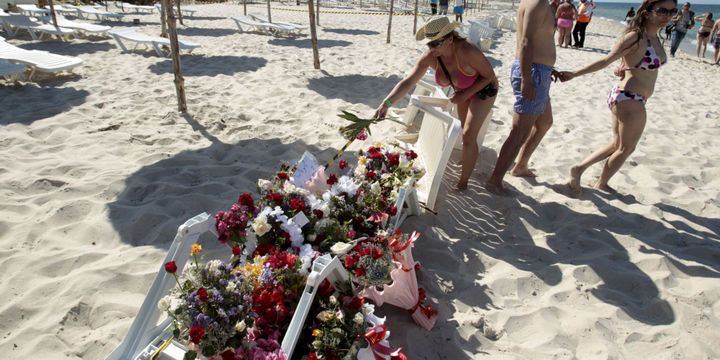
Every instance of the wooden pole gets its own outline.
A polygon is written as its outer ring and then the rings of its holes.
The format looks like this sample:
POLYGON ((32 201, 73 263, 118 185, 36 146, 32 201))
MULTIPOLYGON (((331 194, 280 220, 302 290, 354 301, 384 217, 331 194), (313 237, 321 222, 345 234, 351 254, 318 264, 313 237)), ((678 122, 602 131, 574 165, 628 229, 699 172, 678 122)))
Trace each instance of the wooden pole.
MULTIPOLYGON (((56 15, 54 8, 53 0, 50 0, 49 2, 51 18, 53 23, 54 27, 58 27, 56 15)), ((59 38, 59 35, 58 36, 59 38)))
POLYGON ((318 47, 316 30, 315 17, 313 4, 313 0, 308 0, 309 16, 310 25, 311 41, 313 52, 313 60, 314 68, 320 70, 320 63, 318 47))
POLYGON ((171 10, 167 12, 168 24, 168 28, 174 74, 174 79, 178 101, 178 112, 185 113, 187 112, 187 108, 184 85, 184 80, 182 74, 179 52, 178 40, 177 36, 175 20, 175 15, 172 10, 171 0, 162 0, 168 10, 171 10))
POLYGON ((415 0, 414 16, 413 29, 413 33, 414 35, 417 31, 417 26, 418 8, 418 1, 420 0, 415 0))
POLYGON ((317 7, 316 20, 316 25, 319 26, 320 26, 320 21, 319 17, 320 11, 320 0, 316 0, 317 2, 316 9, 317 7))
POLYGON ((267 0, 267 4, 268 18, 268 22, 272 23, 271 14, 271 7, 270 0, 267 0))
POLYGON ((244 15, 247 16, 247 3, 246 1, 248 0, 243 0, 243 5, 244 15))
POLYGON ((394 4, 394 0, 390 0, 390 4, 389 19, 388 24, 387 41, 385 41, 389 44, 391 41, 391 28, 393 12, 394 4))
POLYGON ((163 0, 160 2, 161 6, 160 16, 161 18, 161 35, 159 36, 167 38, 168 37, 167 32, 167 15, 166 17, 168 6, 167 8, 166 1, 163 0))
POLYGON ((181 0, 176 0, 177 2, 177 12, 179 21, 181 25, 184 25, 183 20, 181 9, 181 0))

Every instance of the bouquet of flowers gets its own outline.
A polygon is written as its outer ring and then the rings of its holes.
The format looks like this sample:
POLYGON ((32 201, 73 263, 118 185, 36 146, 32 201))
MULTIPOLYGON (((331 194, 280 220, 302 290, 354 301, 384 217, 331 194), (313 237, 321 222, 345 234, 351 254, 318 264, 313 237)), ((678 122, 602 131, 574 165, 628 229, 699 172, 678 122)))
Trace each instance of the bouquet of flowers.
POLYGON ((352 246, 349 252, 341 256, 344 266, 350 273, 354 281, 364 287, 384 285, 389 284, 392 280, 390 275, 392 271, 396 266, 393 260, 394 255, 389 242, 385 236, 379 234, 375 236, 356 241, 354 246, 349 244, 339 243, 333 247, 333 252, 341 254, 349 247, 348 245, 352 246))
POLYGON ((231 264, 220 260, 213 260, 203 263, 197 258, 203 250, 201 244, 193 244, 191 252, 192 259, 178 277, 176 263, 172 261, 165 264, 165 270, 174 276, 178 286, 174 288, 157 305, 173 319, 175 327, 174 338, 186 340, 188 349, 185 359, 195 359, 198 355, 212 359, 254 359, 259 357, 265 359, 284 359, 279 342, 290 321, 306 279, 299 271, 302 265, 299 257, 291 251, 275 250, 264 256, 258 256, 241 264, 237 259, 231 264))

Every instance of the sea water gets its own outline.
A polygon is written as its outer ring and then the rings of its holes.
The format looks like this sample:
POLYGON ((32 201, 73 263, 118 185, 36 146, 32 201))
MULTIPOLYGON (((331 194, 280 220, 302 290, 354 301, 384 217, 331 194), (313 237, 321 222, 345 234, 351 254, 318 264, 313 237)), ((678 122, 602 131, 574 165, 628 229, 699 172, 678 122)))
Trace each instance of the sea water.
MULTIPOLYGON (((625 15, 632 6, 636 12, 641 2, 613 3, 599 2, 595 0, 597 7, 594 12, 594 16, 625 25, 625 15)), ((694 27, 690 29, 681 44, 680 49, 690 55, 695 56, 697 45, 697 35, 700 25, 697 20, 694 27)), ((717 21, 720 16, 720 0, 717 5, 701 4, 695 4, 690 0, 691 6, 690 10, 695 12, 695 16, 701 16, 708 12, 713 12, 713 21, 717 21)), ((712 58, 714 51, 714 47, 712 43, 708 42, 706 58, 712 58)), ((678 1, 678 10, 681 10, 684 1, 678 1)), ((592 43, 591 36, 586 39, 586 43, 592 43)), ((588 32, 592 32, 592 21, 588 28, 588 32)), ((664 29, 660 31, 664 40, 664 29)), ((670 42, 669 40, 664 43, 669 47, 670 42)), ((576 5, 578 1, 573 1, 576 5)))

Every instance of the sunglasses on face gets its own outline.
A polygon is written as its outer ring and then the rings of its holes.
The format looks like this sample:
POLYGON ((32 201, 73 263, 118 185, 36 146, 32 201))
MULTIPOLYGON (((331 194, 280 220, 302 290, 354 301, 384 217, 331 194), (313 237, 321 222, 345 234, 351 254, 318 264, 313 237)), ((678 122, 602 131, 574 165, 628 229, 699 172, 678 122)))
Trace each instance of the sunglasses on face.
POLYGON ((432 41, 428 43, 427 44, 428 47, 432 49, 432 48, 436 48, 442 45, 448 38, 446 38, 448 37, 432 41))
POLYGON ((652 10, 659 16, 673 16, 677 14, 679 9, 675 8, 670 9, 659 7, 652 10))

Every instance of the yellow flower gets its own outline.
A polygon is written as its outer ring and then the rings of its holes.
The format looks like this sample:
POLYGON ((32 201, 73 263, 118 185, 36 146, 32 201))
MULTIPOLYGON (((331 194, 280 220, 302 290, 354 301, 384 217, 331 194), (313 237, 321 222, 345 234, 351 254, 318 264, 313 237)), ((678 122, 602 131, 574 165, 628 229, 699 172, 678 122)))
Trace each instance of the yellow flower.
POLYGON ((322 331, 318 329, 314 329, 312 332, 312 336, 315 337, 319 337, 323 335, 323 332, 322 331))
POLYGON ((191 246, 191 255, 198 255, 201 251, 202 253, 202 247, 200 244, 196 243, 191 246))
POLYGON ((358 159, 358 164, 363 165, 365 165, 367 162, 367 158, 364 156, 360 156, 358 159))

